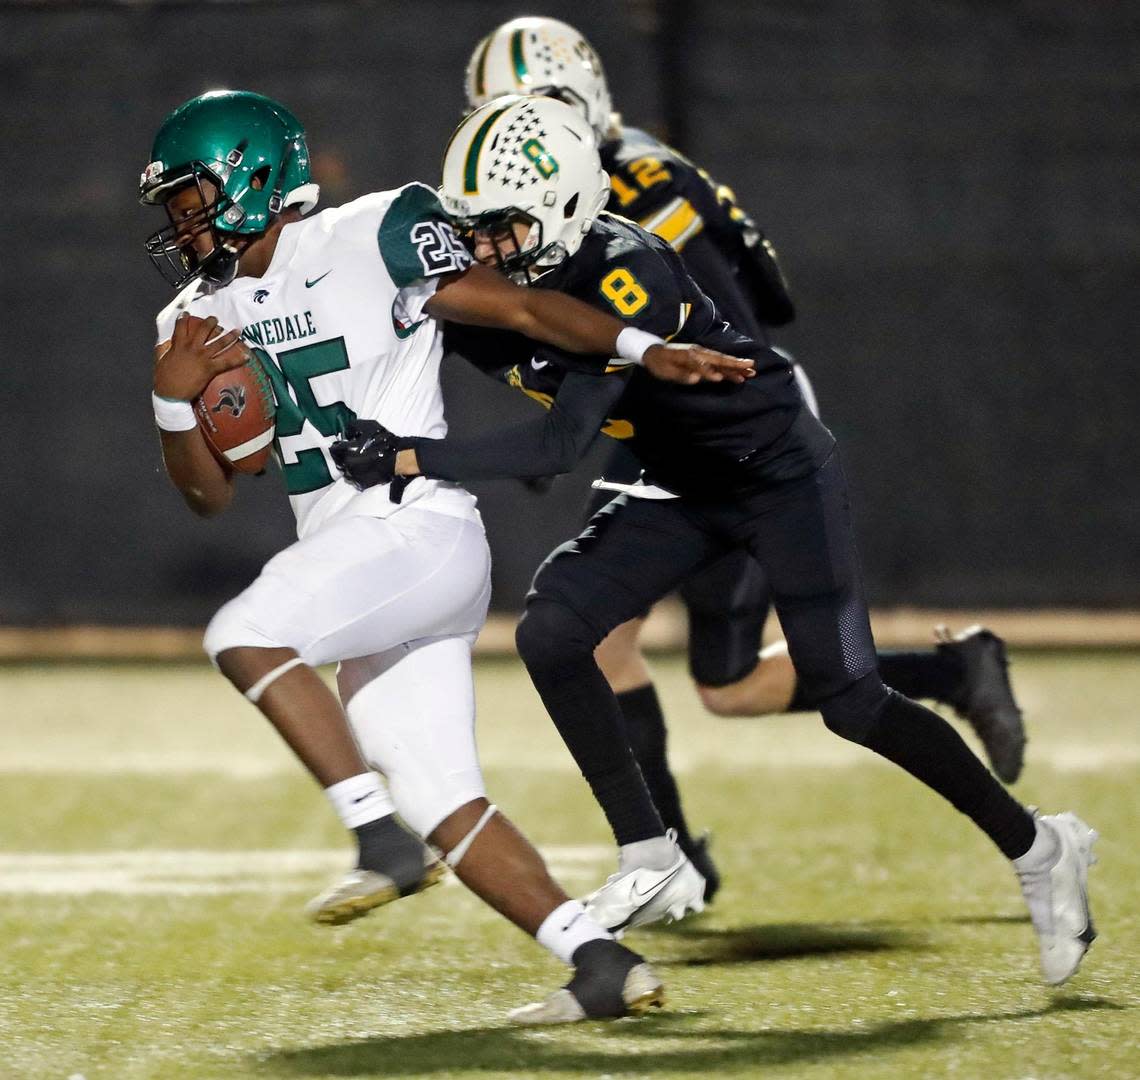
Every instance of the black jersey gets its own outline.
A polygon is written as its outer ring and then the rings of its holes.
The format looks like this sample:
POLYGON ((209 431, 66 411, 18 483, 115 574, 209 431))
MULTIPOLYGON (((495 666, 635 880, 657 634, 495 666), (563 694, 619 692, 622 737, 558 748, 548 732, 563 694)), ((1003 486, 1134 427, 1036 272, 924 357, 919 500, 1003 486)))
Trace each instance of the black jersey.
POLYGON ((773 247, 748 215, 737 205, 734 193, 672 148, 639 129, 625 127, 619 137, 600 146, 601 160, 612 181, 608 209, 640 224, 679 251, 690 274, 715 303, 730 324, 765 342, 767 327, 782 325, 794 319, 794 308, 773 247))
MULTIPOLYGON (((591 437, 600 429, 612 437, 625 440, 644 465, 648 479, 680 494, 714 497, 802 474, 819 465, 832 445, 825 428, 806 437, 792 424, 805 408, 788 359, 729 326, 687 272, 677 252, 659 238, 620 217, 603 212, 594 223, 577 253, 531 286, 558 289, 664 339, 697 344, 754 360, 757 376, 741 384, 725 382, 682 386, 659 380, 637 366, 576 355, 511 334, 447 325, 445 346, 548 407, 566 404, 561 394, 570 375, 580 376, 574 384, 574 409, 588 409, 587 398, 606 410, 594 420, 591 437)), ((475 478, 472 459, 454 458, 454 475, 427 440, 421 460, 436 475, 452 479, 475 478)), ((536 464, 541 447, 526 455, 502 452, 497 461, 536 464)), ((495 475, 536 475, 535 471, 512 471, 495 475)))

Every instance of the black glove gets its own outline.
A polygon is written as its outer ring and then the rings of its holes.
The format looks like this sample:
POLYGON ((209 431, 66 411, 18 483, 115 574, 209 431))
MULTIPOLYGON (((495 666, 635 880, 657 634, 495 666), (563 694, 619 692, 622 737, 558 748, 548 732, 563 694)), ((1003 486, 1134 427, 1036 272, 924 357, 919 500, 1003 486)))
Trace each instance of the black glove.
POLYGON ((399 449, 400 439, 377 421, 365 419, 355 419, 348 422, 344 430, 344 436, 329 447, 329 453, 336 465, 354 486, 361 490, 377 485, 391 484, 395 478, 396 456, 399 449))

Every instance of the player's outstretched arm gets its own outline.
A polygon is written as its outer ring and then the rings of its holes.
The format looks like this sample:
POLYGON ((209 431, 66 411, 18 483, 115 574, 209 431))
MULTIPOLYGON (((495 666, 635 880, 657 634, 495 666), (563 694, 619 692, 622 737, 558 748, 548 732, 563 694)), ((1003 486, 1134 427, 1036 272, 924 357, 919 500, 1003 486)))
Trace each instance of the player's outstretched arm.
POLYGON ((666 345, 661 341, 644 348, 648 336, 625 325, 620 320, 557 291, 516 286, 491 269, 476 265, 459 274, 445 278, 424 309, 433 317, 467 324, 510 330, 569 352, 600 356, 599 373, 611 358, 619 356, 644 365, 654 376, 669 381, 690 384, 702 381, 723 381, 742 382, 754 373, 752 360, 735 358, 697 345, 666 345), (629 334, 634 335, 633 354, 627 344, 629 334), (619 336, 624 331, 630 331, 619 346, 619 336))
MULTIPOLYGON (((170 341, 159 345, 155 350, 154 391, 156 396, 169 402, 192 402, 215 375, 242 365, 248 358, 248 351, 237 331, 219 334, 217 318, 198 320, 183 316, 177 321, 170 341)), ((189 430, 160 430, 164 465, 171 481, 194 513, 204 517, 214 516, 228 507, 233 495, 233 473, 223 467, 210 450, 195 423, 189 430)))
POLYGON ((542 417, 503 429, 496 429, 465 437, 427 438, 399 438, 374 421, 354 421, 348 438, 333 444, 329 451, 341 471, 358 489, 391 482, 394 477, 426 476, 459 482, 486 479, 544 477, 567 472, 574 468, 597 437, 609 411, 624 391, 627 382, 623 374, 605 378, 571 371, 564 379, 549 409, 542 417))

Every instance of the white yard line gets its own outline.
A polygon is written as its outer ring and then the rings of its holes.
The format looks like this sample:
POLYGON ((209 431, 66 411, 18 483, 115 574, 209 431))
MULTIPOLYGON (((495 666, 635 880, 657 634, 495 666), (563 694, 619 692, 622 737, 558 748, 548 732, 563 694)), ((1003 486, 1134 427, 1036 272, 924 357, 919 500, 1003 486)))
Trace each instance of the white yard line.
MULTIPOLYGON (((350 855, 342 849, 220 851, 178 850, 0 854, 0 894, 75 895, 106 893, 125 895, 216 895, 248 892, 267 893, 310 892, 327 883, 323 880, 348 869, 350 855)), ((615 850, 604 845, 556 845, 542 849, 552 873, 558 878, 600 880, 611 867, 615 850)), ((448 875, 444 884, 457 884, 455 877, 448 875)))
MULTIPOLYGON (((223 757, 214 754, 179 750, 162 754, 100 752, 67 758, 39 753, 5 752, 0 773, 44 776, 117 774, 139 776, 213 775, 231 779, 254 780, 296 773, 299 766, 287 756, 269 758, 236 754, 223 757)), ((688 745, 678 737, 672 745, 670 756, 674 771, 682 775, 704 766, 713 766, 732 773, 756 768, 849 768, 885 764, 869 752, 833 737, 816 739, 809 745, 792 745, 773 738, 770 748, 756 741, 743 757, 727 761, 723 745, 688 745)), ((1065 772, 1091 772, 1140 765, 1140 743, 1100 743, 1096 745, 1033 738, 1027 752, 1029 763, 1065 772)), ((563 751, 547 756, 493 747, 482 755, 484 768, 504 767, 574 772, 573 764, 563 751)))

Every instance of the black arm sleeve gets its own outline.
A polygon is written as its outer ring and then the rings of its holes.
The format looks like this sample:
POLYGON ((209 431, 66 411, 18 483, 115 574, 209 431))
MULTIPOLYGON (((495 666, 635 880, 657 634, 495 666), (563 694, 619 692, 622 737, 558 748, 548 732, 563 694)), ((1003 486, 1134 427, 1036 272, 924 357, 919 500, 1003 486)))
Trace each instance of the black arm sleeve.
POLYGON ((454 481, 548 476, 570 471, 584 455, 599 433, 610 410, 624 392, 626 380, 622 375, 598 376, 571 372, 564 377, 548 413, 540 418, 499 431, 461 438, 430 439, 422 438, 406 440, 401 444, 415 449, 421 473, 425 476, 454 481))

